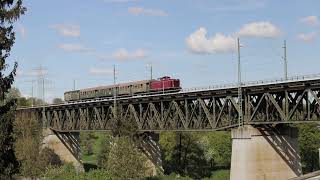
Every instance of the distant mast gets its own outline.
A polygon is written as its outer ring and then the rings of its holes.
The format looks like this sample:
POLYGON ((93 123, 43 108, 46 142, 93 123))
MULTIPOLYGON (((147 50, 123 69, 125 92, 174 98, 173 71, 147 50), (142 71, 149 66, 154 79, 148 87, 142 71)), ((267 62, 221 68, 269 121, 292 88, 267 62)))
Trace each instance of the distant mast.
POLYGON ((113 79, 114 83, 113 81, 114 85, 113 90, 114 104, 114 119, 118 118, 117 117, 117 111, 116 104, 117 106, 116 101, 116 96, 117 98, 116 93, 116 75, 115 64, 113 67, 113 79))
POLYGON ((239 105, 238 122, 238 126, 241 127, 242 125, 242 117, 243 119, 242 110, 242 88, 241 71, 241 64, 240 57, 241 59, 240 52, 240 40, 238 37, 237 40, 238 63, 237 66, 238 64, 238 101, 239 105))
POLYGON ((287 68, 287 51, 286 40, 284 40, 284 47, 283 45, 284 53, 283 59, 284 61, 284 79, 287 80, 288 79, 287 68))

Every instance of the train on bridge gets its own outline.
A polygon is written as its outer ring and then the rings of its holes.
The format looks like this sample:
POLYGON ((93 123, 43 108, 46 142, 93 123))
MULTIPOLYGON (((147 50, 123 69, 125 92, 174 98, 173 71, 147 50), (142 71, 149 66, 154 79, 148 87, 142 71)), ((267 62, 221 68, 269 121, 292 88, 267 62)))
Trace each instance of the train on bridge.
POLYGON ((64 93, 64 98, 66 102, 79 101, 84 100, 104 98, 113 97, 115 92, 117 97, 118 96, 122 97, 127 96, 131 96, 145 94, 167 93, 168 92, 177 92, 181 90, 180 83, 180 79, 174 79, 168 76, 165 76, 158 79, 146 80, 131 82, 126 83, 122 83, 114 85, 102 86, 77 90, 72 91, 68 91, 64 93))

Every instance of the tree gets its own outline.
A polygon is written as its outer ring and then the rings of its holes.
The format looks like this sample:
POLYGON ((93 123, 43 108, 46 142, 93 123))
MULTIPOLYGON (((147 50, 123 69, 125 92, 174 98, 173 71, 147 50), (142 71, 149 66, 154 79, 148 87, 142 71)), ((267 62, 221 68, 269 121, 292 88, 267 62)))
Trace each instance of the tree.
POLYGON ((5 95, 11 87, 14 80, 15 74, 16 76, 17 63, 15 63, 12 70, 7 74, 8 66, 6 63, 6 59, 10 56, 10 52, 15 40, 15 34, 13 31, 13 23, 18 20, 21 15, 25 13, 26 8, 22 6, 22 0, 1 0, 0 5, 0 179, 7 179, 11 178, 13 174, 17 172, 17 168, 18 164, 15 157, 13 147, 14 140, 13 135, 13 124, 14 116, 15 100, 5 101, 5 95))
POLYGON ((11 88, 7 91, 9 92, 4 95, 6 96, 5 99, 7 101, 8 101, 20 98, 21 96, 20 90, 18 88, 14 87, 11 88))
POLYGON ((88 172, 77 172, 75 168, 74 168, 72 164, 66 164, 66 165, 59 167, 51 168, 44 172, 43 177, 44 175, 44 177, 40 179, 53 180, 63 179, 72 180, 107 180, 112 179, 108 172, 103 169, 100 169, 92 170, 88 172))
POLYGON ((51 149, 47 147, 46 147, 42 149, 39 156, 39 164, 42 168, 43 169, 45 167, 57 167, 62 165, 63 163, 58 155, 51 149))
POLYGON ((164 159, 163 163, 163 167, 166 174, 176 173, 183 176, 187 176, 192 177, 198 179, 202 177, 210 176, 209 166, 210 168, 208 161, 206 161, 203 150, 198 142, 199 140, 199 135, 196 133, 179 133, 171 132, 169 133, 164 133, 160 134, 160 145, 163 152, 164 159))
POLYGON ((123 136, 121 137, 116 137, 113 142, 110 150, 107 163, 104 168, 116 179, 141 179, 146 176, 145 175, 147 169, 146 166, 146 157, 142 155, 142 154, 135 145, 129 137, 123 136))
POLYGON ((200 143, 205 153, 205 156, 208 161, 211 162, 211 166, 215 166, 215 168, 220 167, 225 168, 229 168, 231 163, 231 147, 232 145, 231 136, 230 132, 226 132, 218 131, 216 132, 211 132, 201 136, 200 139, 200 143))
POLYGON ((20 92, 18 88, 14 87, 10 88, 12 89, 9 89, 8 93, 6 95, 6 101, 8 101, 16 99, 18 101, 16 102, 18 107, 27 107, 32 105, 32 99, 30 98, 22 97, 20 92))
POLYGON ((82 132, 84 133, 80 133, 80 136, 81 148, 84 154, 88 155, 92 155, 93 153, 93 145, 96 138, 97 140, 97 138, 94 134, 93 132, 82 132))
POLYGON ((41 170, 43 166, 39 162, 39 158, 41 135, 41 127, 40 123, 35 119, 37 118, 26 118, 24 119, 17 119, 14 123, 14 130, 16 138, 15 147, 15 154, 20 164, 20 174, 26 177, 30 177, 33 178, 38 176, 41 172, 41 170))
POLYGON ((106 136, 106 140, 104 140, 100 149, 98 160, 98 166, 103 169, 107 170, 113 178, 118 179, 141 179, 146 176, 147 169, 146 165, 147 159, 145 155, 139 150, 139 136, 137 130, 137 126, 133 118, 131 119, 122 119, 117 115, 117 120, 113 127, 112 134, 113 137, 106 136))
POLYGON ((54 104, 61 104, 65 102, 60 98, 54 98, 52 102, 54 104))
POLYGON ((99 168, 103 168, 106 167, 107 161, 108 163, 108 158, 111 147, 113 140, 112 136, 108 134, 104 134, 103 139, 101 142, 100 147, 100 149, 98 153, 97 161, 97 165, 99 168))
POLYGON ((316 124, 301 124, 297 126, 299 131, 298 141, 300 150, 302 165, 303 174, 304 173, 312 172, 318 170, 319 170, 319 158, 320 138, 320 131, 317 127, 316 124))

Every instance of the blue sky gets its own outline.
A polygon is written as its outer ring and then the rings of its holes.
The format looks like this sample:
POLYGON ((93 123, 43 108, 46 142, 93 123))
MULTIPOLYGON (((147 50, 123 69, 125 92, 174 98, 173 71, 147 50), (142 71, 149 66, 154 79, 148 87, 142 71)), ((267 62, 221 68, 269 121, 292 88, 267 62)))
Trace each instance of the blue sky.
POLYGON ((124 82, 149 78, 148 64, 152 63, 154 72, 153 77, 160 77, 166 75, 181 79, 181 84, 185 88, 237 82, 237 67, 236 38, 240 37, 241 45, 242 77, 244 81, 279 78, 283 77, 283 40, 287 40, 288 58, 288 68, 289 76, 320 73, 319 67, 320 43, 320 1, 314 0, 295 1, 291 0, 274 1, 268 0, 165 0, 160 1, 148 0, 93 0, 89 1, 79 0, 57 0, 53 1, 33 0, 24 2, 29 11, 16 24, 15 28, 17 32, 16 43, 12 51, 9 64, 16 60, 19 64, 19 71, 14 85, 20 89, 23 95, 31 96, 32 81, 34 81, 34 96, 40 95, 37 79, 39 74, 43 74, 46 80, 45 87, 45 96, 48 101, 55 97, 62 97, 64 92, 73 89, 73 81, 76 80, 76 89, 113 83, 112 68, 115 63, 117 70, 117 82, 124 82), (39 72, 39 66, 44 67, 45 71, 39 72))

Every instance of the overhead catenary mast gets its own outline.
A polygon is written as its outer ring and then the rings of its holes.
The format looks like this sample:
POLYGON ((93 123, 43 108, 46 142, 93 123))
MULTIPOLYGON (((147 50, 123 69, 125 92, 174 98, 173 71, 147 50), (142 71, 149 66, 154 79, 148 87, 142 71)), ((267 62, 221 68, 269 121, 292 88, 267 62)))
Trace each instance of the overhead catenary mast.
MULTIPOLYGON (((154 79, 153 78, 153 69, 151 61, 150 63, 146 64, 146 67, 145 65, 147 72, 151 73, 149 74, 150 76, 150 80, 154 79)), ((148 76, 148 75, 147 74, 147 76, 148 76)))
POLYGON ((31 96, 32 104, 31 104, 33 108, 34 104, 34 84, 35 80, 32 80, 31 83, 32 87, 31 88, 31 96))
POLYGON ((288 64, 287 59, 287 51, 286 40, 284 40, 284 47, 283 45, 284 53, 283 59, 284 61, 284 79, 287 80, 288 79, 287 68, 287 62, 288 64))
POLYGON ((113 65, 113 79, 114 83, 113 81, 114 85, 113 91, 114 103, 114 117, 116 120, 117 116, 117 110, 116 105, 117 107, 116 100, 116 74, 115 65, 113 65))
POLYGON ((150 63, 150 80, 152 80, 153 76, 153 68, 152 70, 153 66, 152 68, 152 63, 150 63))
POLYGON ((240 40, 241 39, 237 38, 237 44, 238 60, 237 66, 238 68, 238 98, 239 108, 238 125, 239 127, 242 126, 242 121, 243 117, 241 116, 243 116, 242 111, 242 90, 241 69, 240 52, 240 40))

